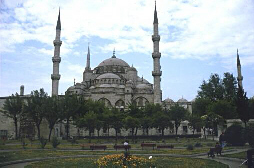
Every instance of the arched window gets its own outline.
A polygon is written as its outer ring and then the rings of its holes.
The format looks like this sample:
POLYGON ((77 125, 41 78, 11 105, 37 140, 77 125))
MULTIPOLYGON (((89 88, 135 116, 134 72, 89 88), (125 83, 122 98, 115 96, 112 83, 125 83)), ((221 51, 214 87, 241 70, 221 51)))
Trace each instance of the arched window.
POLYGON ((120 108, 125 106, 125 105, 124 101, 120 99, 121 100, 119 100, 115 103, 115 107, 116 107, 120 108))
POLYGON ((97 101, 103 102, 106 107, 110 107, 111 109, 112 106, 109 100, 105 98, 102 98, 97 101))

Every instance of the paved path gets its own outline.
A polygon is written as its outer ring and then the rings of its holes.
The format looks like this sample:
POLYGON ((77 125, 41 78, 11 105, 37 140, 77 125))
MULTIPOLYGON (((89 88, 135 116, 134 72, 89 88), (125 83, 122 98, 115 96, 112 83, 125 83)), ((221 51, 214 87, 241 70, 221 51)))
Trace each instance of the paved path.
MULTIPOLYGON (((208 158, 206 153, 203 153, 199 154, 188 155, 170 154, 134 154, 132 155, 153 156, 159 156, 178 157, 187 157, 198 158, 214 160, 225 164, 229 165, 230 168, 239 168, 239 166, 243 161, 242 159, 230 158, 218 156, 212 159, 213 158, 208 158)), ((68 156, 52 157, 42 158, 32 159, 28 159, 10 162, 8 162, 10 163, 2 168, 22 168, 27 165, 31 164, 33 162, 46 160, 51 159, 62 158, 81 157, 90 157, 103 156, 101 155, 77 155, 73 156, 68 156)), ((229 154, 241 152, 248 150, 246 149, 237 149, 233 150, 229 150, 223 153, 229 154)), ((244 168, 248 166, 242 165, 241 168, 244 168)))

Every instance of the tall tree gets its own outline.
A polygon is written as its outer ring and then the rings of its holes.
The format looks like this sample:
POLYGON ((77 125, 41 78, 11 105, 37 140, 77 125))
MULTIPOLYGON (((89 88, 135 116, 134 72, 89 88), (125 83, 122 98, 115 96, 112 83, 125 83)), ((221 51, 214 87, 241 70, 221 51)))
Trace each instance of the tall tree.
POLYGON ((115 129, 116 139, 116 143, 118 138, 118 134, 120 131, 122 127, 123 129, 124 124, 123 126, 123 121, 125 117, 125 116, 124 112, 123 112, 118 109, 114 107, 110 110, 112 111, 112 115, 110 119, 111 121, 111 127, 115 129))
POLYGON ((246 95, 246 94, 241 86, 238 85, 238 87, 237 96, 235 101, 236 105, 236 112, 237 112, 239 117, 245 125, 245 129, 246 128, 247 122, 250 120, 251 116, 251 112, 249 108, 249 101, 246 95))
POLYGON ((63 98, 63 117, 62 119, 66 120, 66 124, 65 128, 66 132, 66 138, 69 139, 69 132, 71 118, 72 120, 77 114, 77 113, 80 109, 80 102, 76 94, 71 95, 67 93, 63 98))
POLYGON ((225 119, 234 119, 238 118, 238 114, 236 113, 236 109, 234 105, 230 102, 226 100, 219 100, 219 101, 211 103, 208 107, 207 112, 210 113, 214 113, 221 116, 225 119))
POLYGON ((15 139, 18 139, 18 121, 20 118, 20 116, 22 113, 23 99, 16 93, 14 96, 12 93, 12 96, 8 97, 4 103, 3 108, 4 109, 0 111, 4 114, 4 115, 12 119, 14 119, 13 120, 15 127, 15 139))
POLYGON ((46 100, 43 105, 44 110, 42 111, 45 111, 44 116, 48 123, 48 126, 50 131, 49 132, 48 140, 50 141, 51 137, 52 131, 56 123, 60 121, 62 116, 62 105, 58 97, 57 96, 53 96, 51 97, 47 97, 46 100))
POLYGON ((196 98, 192 105, 192 112, 194 115, 201 116, 205 115, 207 112, 208 107, 211 103, 211 100, 206 98, 207 99, 203 98, 196 98))
POLYGON ((24 106, 24 111, 28 117, 32 119, 35 124, 37 128, 37 133, 39 140, 40 138, 40 125, 44 116, 45 111, 44 110, 43 105, 45 102, 47 97, 47 93, 45 92, 43 88, 41 88, 40 91, 36 90, 31 92, 31 98, 30 96, 27 100, 27 104, 26 102, 24 106))
POLYGON ((158 111, 156 115, 155 113, 153 116, 153 123, 154 127, 158 128, 161 132, 162 138, 164 135, 164 130, 167 128, 173 128, 174 126, 170 120, 169 114, 168 116, 165 111, 158 111))
POLYGON ((224 72, 224 77, 222 82, 224 89, 224 98, 229 102, 233 102, 236 97, 237 93, 237 83, 236 78, 233 76, 234 75, 227 72, 225 74, 224 72))
POLYGON ((187 119, 189 114, 187 110, 183 107, 178 105, 177 103, 176 105, 172 106, 170 110, 169 111, 170 118, 173 122, 174 120, 175 131, 176 129, 176 134, 177 136, 179 125, 180 127, 181 122, 187 119))
POLYGON ((190 115, 188 121, 189 121, 188 126, 188 127, 192 130, 193 136, 196 130, 197 132, 197 130, 202 128, 202 121, 200 116, 196 115, 192 115, 194 114, 190 115))

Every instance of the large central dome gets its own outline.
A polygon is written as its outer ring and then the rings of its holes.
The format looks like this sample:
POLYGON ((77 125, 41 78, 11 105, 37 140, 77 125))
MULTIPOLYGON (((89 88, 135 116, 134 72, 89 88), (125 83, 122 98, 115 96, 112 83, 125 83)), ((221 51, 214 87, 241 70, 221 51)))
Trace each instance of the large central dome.
POLYGON ((128 63, 127 63, 121 59, 112 57, 112 58, 107 59, 101 62, 98 66, 98 67, 103 66, 118 66, 129 67, 128 63))

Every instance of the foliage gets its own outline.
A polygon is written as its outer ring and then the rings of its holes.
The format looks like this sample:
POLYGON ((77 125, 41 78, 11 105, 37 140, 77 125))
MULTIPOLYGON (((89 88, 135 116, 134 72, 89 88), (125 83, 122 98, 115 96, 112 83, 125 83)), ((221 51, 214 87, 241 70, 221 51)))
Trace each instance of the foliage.
POLYGON ((213 113, 221 116, 225 119, 233 119, 238 118, 238 116, 236 112, 235 106, 233 106, 233 104, 225 100, 219 100, 216 102, 214 102, 209 105, 207 111, 209 113, 213 113))
POLYGON ((45 139, 42 135, 39 140, 40 142, 40 146, 43 150, 44 149, 47 143, 47 139, 45 139))
POLYGON ((196 142, 194 146, 197 147, 202 147, 202 144, 198 142, 196 142))
POLYGON ((251 112, 249 106, 249 102, 247 97, 246 94, 241 86, 239 86, 237 92, 237 96, 235 101, 236 105, 236 112, 237 112, 239 117, 242 121, 243 123, 244 121, 245 126, 245 128, 247 123, 251 117, 251 112))
POLYGON ((196 98, 192 105, 192 112, 194 115, 201 116, 205 115, 207 111, 207 107, 211 104, 211 100, 210 99, 202 98, 196 98))
POLYGON ((177 136, 178 129, 182 121, 186 120, 188 118, 188 114, 189 114, 187 110, 177 104, 173 106, 172 106, 170 110, 169 109, 169 113, 170 119, 174 121, 174 125, 176 130, 176 134, 177 136))
POLYGON ((193 150, 194 148, 192 144, 188 144, 187 146, 187 150, 193 150))
POLYGON ((233 124, 233 125, 227 128, 227 131, 226 129, 224 136, 225 134, 225 139, 227 143, 229 143, 234 146, 243 146, 246 142, 246 141, 244 133, 244 129, 241 125, 233 124))
POLYGON ((40 91, 36 90, 31 92, 31 98, 30 96, 27 100, 27 102, 24 106, 24 111, 28 117, 32 119, 35 124, 37 128, 38 137, 40 140, 40 125, 44 117, 45 111, 45 109, 43 105, 44 104, 47 97, 47 93, 46 92, 45 93, 43 88, 41 88, 40 91))
POLYGON ((202 128, 202 121, 201 117, 200 117, 196 115, 190 115, 188 121, 189 121, 188 125, 191 130, 192 130, 192 131, 194 135, 195 131, 202 128))
POLYGON ((56 138, 58 137, 53 137, 52 142, 52 146, 53 148, 57 148, 58 145, 60 145, 60 141, 56 138))
POLYGON ((124 124, 123 123, 124 117, 125 119, 125 114, 121 111, 118 109, 114 107, 111 110, 112 114, 111 112, 112 116, 110 117, 111 123, 111 127, 115 129, 116 136, 116 140, 117 140, 118 134, 119 131, 120 133, 120 129, 123 128, 124 124))
POLYGON ((164 135, 164 130, 167 128, 173 128, 174 126, 170 119, 170 118, 166 113, 165 111, 158 111, 156 115, 153 116, 153 123, 154 127, 159 129, 159 131, 160 129, 163 137, 164 135))
POLYGON ((17 140, 18 136, 18 121, 20 118, 20 116, 22 113, 23 99, 16 93, 14 96, 12 93, 12 96, 8 97, 4 103, 3 108, 4 109, 0 111, 1 112, 6 116, 12 119, 13 119, 15 127, 15 137, 17 140))
POLYGON ((146 158, 134 156, 129 155, 126 159, 123 154, 115 154, 113 155, 107 155, 102 157, 97 160, 96 164, 97 164, 99 168, 110 167, 118 168, 125 167, 127 168, 134 167, 144 168, 151 167, 152 163, 151 160, 146 159, 146 158))

